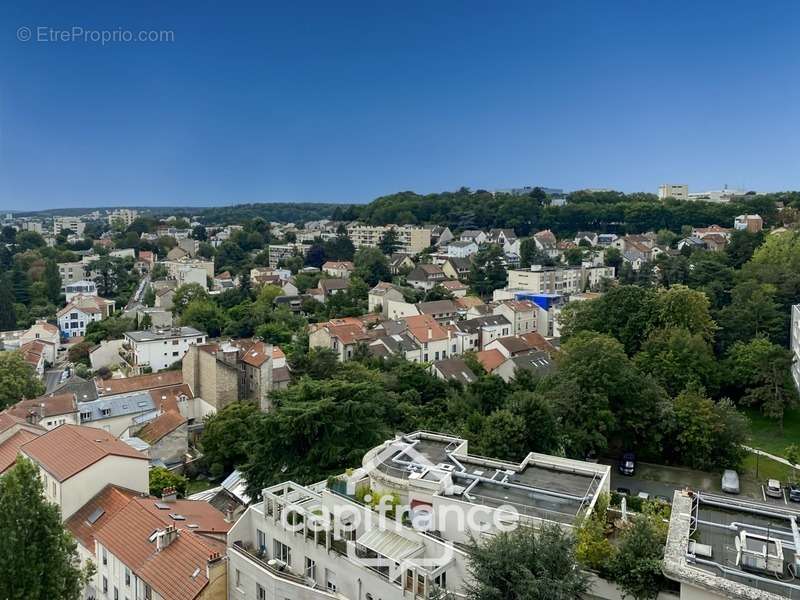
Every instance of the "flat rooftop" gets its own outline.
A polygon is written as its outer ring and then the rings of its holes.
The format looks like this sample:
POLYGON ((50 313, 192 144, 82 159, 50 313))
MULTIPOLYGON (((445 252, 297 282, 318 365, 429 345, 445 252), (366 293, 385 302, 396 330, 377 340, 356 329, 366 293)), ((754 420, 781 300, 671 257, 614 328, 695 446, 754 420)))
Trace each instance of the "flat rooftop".
POLYGON ((132 331, 124 333, 126 336, 137 342, 141 342, 163 340, 186 337, 198 337, 206 335, 193 327, 183 326, 152 330, 132 331))
POLYGON ((790 504, 783 507, 725 496, 698 494, 690 498, 678 491, 674 505, 666 556, 673 566, 666 568, 670 577, 704 587, 718 588, 720 593, 732 598, 785 598, 800 599, 800 583, 795 565, 795 552, 798 542, 797 519, 800 515, 790 504), (679 539, 673 526, 688 530, 679 539), (683 566, 677 566, 678 576, 673 574, 679 561, 683 566))
POLYGON ((600 490, 609 468, 601 465, 531 454, 519 464, 467 454, 465 439, 418 432, 387 443, 384 450, 376 455, 375 467, 384 474, 403 479, 414 479, 442 484, 439 496, 451 496, 470 503, 495 507, 507 505, 515 508, 520 514, 571 525, 582 509, 592 502, 600 490))

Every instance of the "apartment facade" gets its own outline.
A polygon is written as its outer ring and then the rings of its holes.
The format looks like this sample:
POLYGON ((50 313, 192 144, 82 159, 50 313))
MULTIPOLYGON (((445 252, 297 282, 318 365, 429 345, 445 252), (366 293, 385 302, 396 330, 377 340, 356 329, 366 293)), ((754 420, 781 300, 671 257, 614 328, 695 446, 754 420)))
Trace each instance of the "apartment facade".
POLYGON ((83 235, 85 228, 85 223, 78 217, 62 216, 64 217, 53 217, 53 231, 54 235, 58 235, 64 231, 69 230, 79 236, 83 235))
POLYGON ((689 199, 688 185, 684 184, 661 184, 658 189, 658 199, 663 200, 670 197, 679 200, 685 201, 689 199))
POLYGON ((347 235, 356 248, 365 247, 377 247, 385 233, 393 229, 396 233, 399 246, 397 251, 405 254, 414 255, 419 254, 425 249, 431 246, 431 228, 409 225, 370 225, 354 222, 347 225, 347 235))
POLYGON ((597 266, 591 267, 550 267, 539 265, 534 265, 527 269, 516 269, 508 271, 508 279, 507 290, 524 290, 536 293, 560 294, 567 295, 582 292, 585 288, 596 289, 605 278, 614 279, 614 267, 597 266))
POLYGON ((183 358, 191 345, 206 343, 206 334, 191 327, 173 327, 170 328, 128 332, 124 334, 125 342, 123 352, 123 356, 136 374, 141 374, 147 366, 154 372, 165 369, 183 358))
POLYGON ((131 225, 138 216, 138 212, 136 210, 126 209, 116 209, 108 215, 108 221, 109 225, 119 224, 126 228, 131 225))

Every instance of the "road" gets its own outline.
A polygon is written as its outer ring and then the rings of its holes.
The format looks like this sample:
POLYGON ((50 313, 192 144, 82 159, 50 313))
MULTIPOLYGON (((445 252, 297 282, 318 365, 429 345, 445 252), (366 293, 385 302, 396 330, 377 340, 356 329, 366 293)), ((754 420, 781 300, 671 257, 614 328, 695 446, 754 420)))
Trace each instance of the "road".
MULTIPOLYGON (((616 460, 604 460, 600 461, 611 466, 611 491, 621 487, 630 490, 632 495, 636 495, 640 492, 645 492, 652 496, 663 496, 671 499, 675 490, 688 488, 722 495, 720 474, 709 473, 681 468, 637 462, 635 475, 631 476, 626 476, 619 473, 616 460)), ((800 509, 800 505, 789 501, 785 498, 778 499, 767 496, 764 492, 762 482, 757 482, 740 476, 741 496, 776 505, 789 506, 800 509)))

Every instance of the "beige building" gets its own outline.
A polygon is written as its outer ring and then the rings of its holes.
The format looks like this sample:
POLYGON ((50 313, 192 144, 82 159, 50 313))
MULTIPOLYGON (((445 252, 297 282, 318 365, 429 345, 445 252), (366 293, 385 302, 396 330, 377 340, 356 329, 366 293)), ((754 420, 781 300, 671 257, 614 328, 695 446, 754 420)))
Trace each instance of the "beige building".
POLYGON ((582 292, 588 289, 596 289, 604 278, 614 279, 614 268, 602 266, 592 267, 548 267, 540 265, 534 265, 527 269, 518 269, 508 270, 507 290, 523 290, 541 294, 546 293, 568 295, 582 292))
POLYGON ((519 335, 535 331, 536 329, 536 321, 537 307, 530 300, 510 300, 499 303, 493 310, 493 314, 504 316, 511 324, 511 335, 519 335))
POLYGON ((397 251, 404 254, 415 255, 431 246, 431 229, 412 225, 370 225, 354 222, 347 226, 348 236, 356 248, 365 247, 377 247, 386 232, 395 229, 399 246, 397 251))
POLYGON ((109 225, 119 224, 126 228, 131 225, 138 216, 138 212, 136 210, 126 209, 116 209, 108 215, 108 221, 109 225))
POLYGON ((689 199, 688 185, 682 184, 661 184, 658 189, 658 198, 662 200, 670 197, 679 200, 685 201, 689 199))

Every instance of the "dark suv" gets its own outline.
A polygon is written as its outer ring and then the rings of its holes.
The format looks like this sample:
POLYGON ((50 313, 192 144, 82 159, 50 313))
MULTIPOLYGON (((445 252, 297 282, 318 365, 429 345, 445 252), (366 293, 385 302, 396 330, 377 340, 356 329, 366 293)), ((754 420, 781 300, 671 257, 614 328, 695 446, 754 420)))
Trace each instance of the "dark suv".
POLYGON ((631 476, 634 474, 635 468, 635 454, 631 452, 625 452, 619 462, 618 467, 619 472, 624 475, 631 476))

